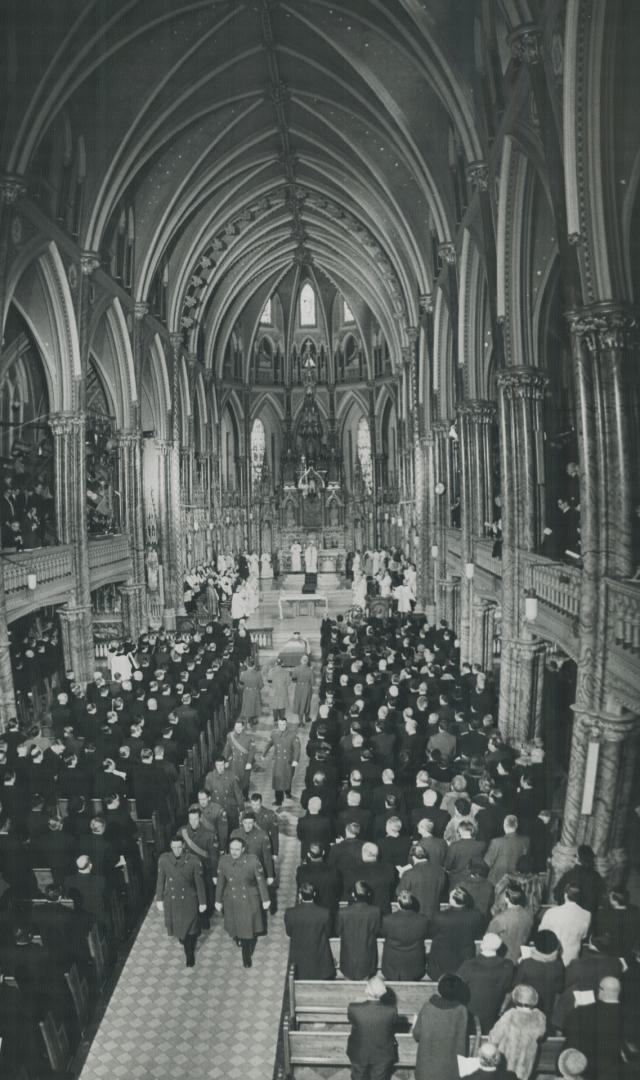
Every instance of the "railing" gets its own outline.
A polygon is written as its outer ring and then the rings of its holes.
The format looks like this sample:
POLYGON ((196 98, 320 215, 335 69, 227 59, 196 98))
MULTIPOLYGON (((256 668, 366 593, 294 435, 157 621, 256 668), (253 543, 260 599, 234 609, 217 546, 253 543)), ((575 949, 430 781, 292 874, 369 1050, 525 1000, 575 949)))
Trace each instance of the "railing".
POLYGON ((88 545, 88 557, 90 571, 111 564, 130 559, 130 543, 128 534, 117 534, 100 538, 90 539, 88 545))
POLYGON ((35 576, 37 589, 47 584, 73 578, 72 545, 60 545, 56 547, 36 549, 21 553, 3 554, 2 561, 5 593, 9 602, 10 595, 28 589, 28 577, 35 576))
POLYGON ((273 642, 273 627, 257 628, 249 627, 249 631, 253 642, 261 649, 268 649, 272 648, 273 642))
POLYGON ((478 568, 488 573, 498 577, 502 577, 502 564, 501 560, 492 556, 494 540, 476 539, 474 542, 474 560, 478 568))
POLYGON ((566 615, 576 618, 579 616, 581 571, 577 568, 556 563, 537 555, 522 555, 525 566, 524 582, 525 588, 534 590, 538 599, 566 615))
POLYGON ((450 557, 460 559, 461 557, 461 534, 459 529, 449 528, 445 530, 447 539, 447 555, 450 557))
POLYGON ((607 606, 609 622, 611 629, 612 644, 626 651, 636 654, 640 653, 640 582, 624 582, 609 580, 607 584, 607 606))

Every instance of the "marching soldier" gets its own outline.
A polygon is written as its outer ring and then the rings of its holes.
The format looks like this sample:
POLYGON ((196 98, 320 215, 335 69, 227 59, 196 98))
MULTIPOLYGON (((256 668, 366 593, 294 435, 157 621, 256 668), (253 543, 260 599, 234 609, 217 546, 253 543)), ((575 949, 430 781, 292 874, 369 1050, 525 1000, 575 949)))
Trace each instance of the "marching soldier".
POLYGON ((207 911, 201 915, 200 925, 202 929, 210 929, 210 924, 209 916, 213 908, 215 893, 214 880, 217 876, 217 871, 220 854, 220 848, 217 834, 204 824, 199 805, 195 803, 189 807, 187 825, 182 827, 180 831, 187 849, 201 861, 207 898, 207 911))
POLYGON ((246 852, 244 840, 236 836, 230 841, 229 854, 221 857, 218 870, 216 910, 224 913, 224 925, 227 932, 242 949, 244 967, 251 968, 257 935, 264 932, 263 910, 269 909, 270 902, 262 868, 257 857, 246 852))
POLYGON ((198 805, 200 812, 202 825, 213 833, 216 839, 218 848, 221 853, 225 851, 229 833, 229 824, 226 812, 221 805, 214 801, 207 791, 203 789, 197 792, 198 805))
POLYGON ((282 806, 284 796, 291 801, 291 788, 295 769, 298 763, 301 751, 300 741, 294 731, 289 729, 286 718, 278 717, 276 729, 272 733, 263 753, 263 758, 267 755, 270 749, 274 748, 274 760, 272 776, 272 784, 275 794, 274 805, 278 807, 282 806))
POLYGON ((158 861, 158 872, 155 898, 157 910, 164 913, 165 925, 169 936, 177 936, 184 948, 187 967, 194 967, 196 942, 199 931, 199 914, 203 914, 207 909, 206 894, 201 860, 185 849, 184 837, 178 833, 170 842, 170 851, 162 854, 158 861))
POLYGON ((278 869, 279 849, 279 819, 277 813, 263 805, 262 795, 258 792, 253 792, 250 797, 250 805, 255 817, 256 825, 268 835, 271 846, 271 851, 274 863, 275 877, 274 882, 269 888, 271 899, 270 914, 275 915, 277 910, 278 869))
POLYGON ((223 753, 228 769, 237 779, 245 800, 248 796, 251 773, 255 759, 256 745, 253 736, 246 730, 244 721, 239 717, 235 722, 233 731, 228 733, 223 753))
POLYGON ((275 875, 271 846, 268 836, 263 830, 256 825, 255 814, 251 809, 243 813, 240 827, 232 832, 231 839, 239 838, 243 840, 247 853, 256 855, 259 860, 266 877, 268 887, 273 884, 275 875))
POLYGON ((236 776, 226 768, 225 758, 219 754, 214 757, 214 769, 207 774, 204 783, 204 787, 214 800, 225 810, 231 828, 237 828, 239 821, 239 815, 244 806, 244 800, 241 789, 236 776))

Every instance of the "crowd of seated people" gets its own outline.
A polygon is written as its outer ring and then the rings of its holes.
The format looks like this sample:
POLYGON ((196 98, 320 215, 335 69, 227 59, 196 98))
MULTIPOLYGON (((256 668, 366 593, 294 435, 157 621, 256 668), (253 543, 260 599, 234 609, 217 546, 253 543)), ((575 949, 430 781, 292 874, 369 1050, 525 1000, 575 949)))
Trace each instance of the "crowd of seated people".
MULTIPOLYGON (((13 720, 0 739, 0 1076, 15 1079, 23 1067, 29 1079, 49 1074, 38 1024, 48 1017, 63 1025, 72 1042, 80 1036, 66 975, 72 970, 96 991, 97 968, 87 943, 94 930, 112 958, 141 914, 152 880, 145 880, 138 830, 150 818, 159 824, 160 845, 187 813, 180 809, 177 794, 178 768, 206 730, 213 714, 234 687, 241 657, 245 659, 247 635, 212 621, 200 632, 180 638, 168 633, 143 634, 137 643, 123 642, 113 649, 108 672, 96 672, 84 691, 69 670, 61 678, 50 717, 51 738, 27 736, 13 720)), ((216 807, 205 790, 186 792, 187 799, 197 796, 204 816, 214 820, 216 807)), ((210 761, 216 747, 208 746, 210 761)))
POLYGON ((4 469, 2 497, 0 506, 1 520, 1 544, 3 549, 14 549, 18 551, 45 546, 56 543, 54 499, 51 488, 51 479, 46 472, 34 472, 33 468, 27 467, 25 454, 20 453, 12 455, 10 469, 4 469))
POLYGON ((454 973, 464 981, 466 1006, 519 1080, 532 1076, 539 1040, 548 1034, 565 1034, 567 1046, 586 1059, 584 1076, 597 1080, 627 1077, 625 1060, 638 1057, 635 1009, 640 982, 640 913, 623 889, 610 889, 597 871, 591 848, 579 847, 575 865, 549 891, 551 850, 555 839, 552 799, 554 778, 539 744, 516 750, 501 739, 496 722, 496 694, 491 679, 476 666, 460 665, 458 642, 446 622, 431 628, 423 617, 392 616, 351 626, 341 617, 326 628, 318 713, 307 740, 308 761, 298 831, 301 847, 298 906, 309 914, 296 920, 291 952, 299 977, 325 980, 337 975, 328 937, 339 937, 338 972, 349 980, 374 977, 380 963, 376 938, 382 938, 381 973, 387 980, 439 980, 454 973))

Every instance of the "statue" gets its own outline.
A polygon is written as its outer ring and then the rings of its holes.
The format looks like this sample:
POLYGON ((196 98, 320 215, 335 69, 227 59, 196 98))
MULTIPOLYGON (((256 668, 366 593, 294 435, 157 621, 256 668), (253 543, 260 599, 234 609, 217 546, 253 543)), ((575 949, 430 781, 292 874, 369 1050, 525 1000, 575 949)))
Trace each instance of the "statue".
POLYGON ((312 540, 305 549, 305 572, 311 574, 317 574, 318 556, 318 550, 315 544, 312 540))
POLYGON ((155 545, 151 545, 148 549, 146 558, 147 580, 148 590, 152 593, 157 592, 159 587, 159 562, 157 550, 155 545))
POLYGON ((291 570, 295 573, 300 573, 302 570, 301 558, 302 552, 302 548, 300 544, 297 540, 293 540, 290 550, 291 554, 291 570))
POLYGON ((269 552, 263 552, 260 557, 261 561, 261 579, 273 579, 273 570, 271 556, 269 552))

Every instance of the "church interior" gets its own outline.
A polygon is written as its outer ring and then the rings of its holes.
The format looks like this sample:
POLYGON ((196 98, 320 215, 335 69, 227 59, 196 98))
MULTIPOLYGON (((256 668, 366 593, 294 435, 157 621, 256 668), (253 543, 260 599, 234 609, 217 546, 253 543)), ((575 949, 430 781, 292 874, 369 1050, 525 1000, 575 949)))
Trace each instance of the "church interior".
MULTIPOLYGON (((640 115, 637 111, 640 6, 630 0, 112 0, 5 0, 1 7, 0 182, 0 1015, 0 1078, 233 1080, 457 1079, 459 1066, 425 1067, 416 1027, 399 1028, 397 1063, 354 1063, 347 1048, 349 991, 340 969, 314 1012, 312 982, 300 981, 283 912, 298 899, 301 823, 306 817, 318 722, 357 740, 371 769, 394 768, 409 850, 412 789, 423 772, 438 798, 474 787, 485 814, 496 790, 533 849, 539 811, 550 840, 538 872, 544 911, 583 855, 603 889, 586 949, 608 953, 601 925, 629 927, 621 967, 599 969, 620 986, 625 1017, 640 996, 640 315, 640 115), (251 793, 260 793, 274 879, 251 971, 229 933, 231 899, 215 909, 210 859, 185 833, 186 863, 210 878, 198 931, 171 931, 159 867, 214 790, 217 755, 228 780, 241 750, 250 756, 228 824, 241 832, 251 793), (480 772, 458 789, 453 779, 478 762, 460 750, 477 736, 480 772), (542 778, 533 821, 523 824, 531 773, 542 778), (477 723, 467 695, 471 683, 484 711, 477 723), (375 739, 389 733, 396 749, 386 758, 375 739), (199 934, 193 968, 186 934, 199 934), (277 780, 287 751, 293 772, 277 780)), ((617 1057, 606 1062, 549 1015, 537 1057, 525 1070, 487 1061, 478 1075, 622 1080, 640 1075, 640 1046, 632 1026, 609 1039, 617 1057)), ((430 976, 393 986, 410 1020, 440 983, 430 976)), ((349 818, 354 746, 337 753, 336 798, 349 818)), ((445 911, 457 875, 448 869, 439 900, 445 911)), ((213 861, 233 858, 226 832, 213 861)), ((333 847, 342 834, 324 802, 333 847)))

